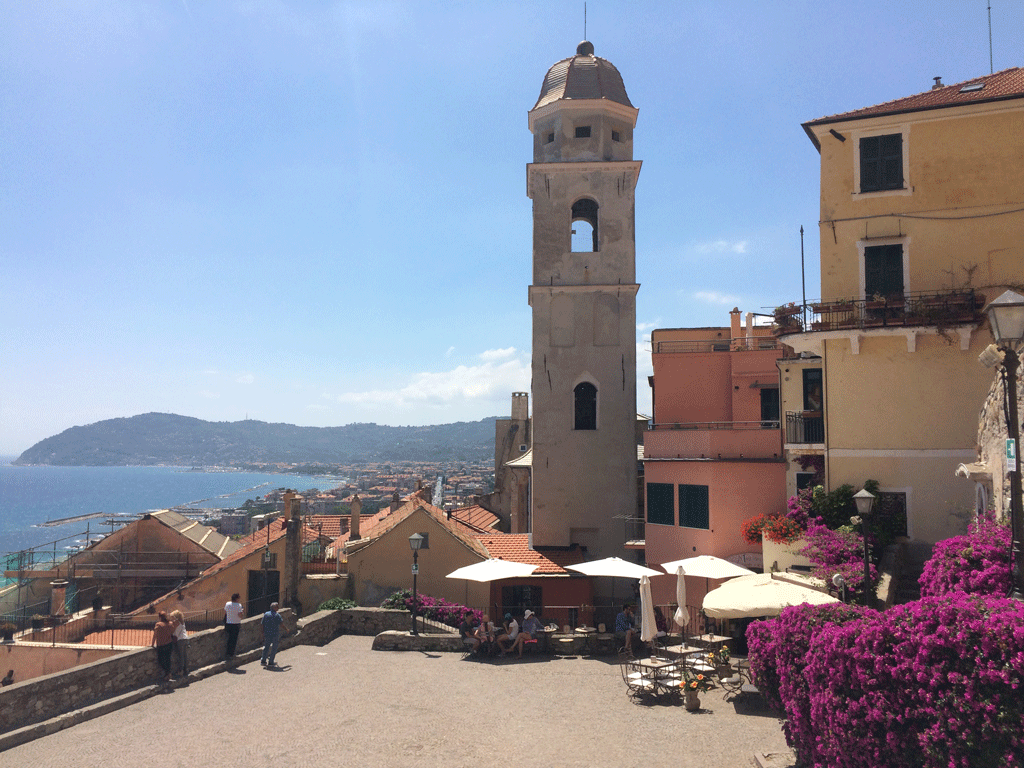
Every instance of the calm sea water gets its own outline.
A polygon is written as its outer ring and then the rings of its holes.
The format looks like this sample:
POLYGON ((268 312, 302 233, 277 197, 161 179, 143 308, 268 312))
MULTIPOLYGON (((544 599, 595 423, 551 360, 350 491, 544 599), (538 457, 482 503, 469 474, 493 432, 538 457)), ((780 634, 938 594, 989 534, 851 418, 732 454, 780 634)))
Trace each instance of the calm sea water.
MULTIPOLYGON (((128 515, 181 505, 209 508, 227 508, 241 506, 247 499, 259 497, 276 488, 286 487, 301 491, 334 487, 341 481, 335 478, 243 472, 197 472, 175 467, 12 467, 8 460, 0 460, 0 552, 9 552, 46 544, 62 538, 61 547, 70 544, 86 531, 87 521, 81 521, 53 527, 34 527, 44 522, 61 518, 98 512, 116 515, 128 515)), ((110 532, 102 517, 88 520, 89 531, 94 534, 110 532)))

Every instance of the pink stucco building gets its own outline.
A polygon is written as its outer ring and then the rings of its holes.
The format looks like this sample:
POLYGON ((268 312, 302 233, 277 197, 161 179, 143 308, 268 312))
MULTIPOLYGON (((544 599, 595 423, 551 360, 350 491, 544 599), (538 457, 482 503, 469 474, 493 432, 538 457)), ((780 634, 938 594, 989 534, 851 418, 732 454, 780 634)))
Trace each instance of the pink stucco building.
MULTIPOLYGON (((783 353, 769 326, 754 326, 752 314, 742 323, 739 309, 730 312, 730 327, 663 329, 652 332, 653 387, 653 422, 644 437, 645 557, 650 566, 697 555, 714 555, 759 570, 760 546, 747 544, 739 533, 742 521, 761 513, 785 512, 786 489, 779 402, 779 371, 775 362, 783 353)), ((656 604, 671 603, 675 595, 674 580, 665 576, 652 581, 656 604)), ((688 604, 699 607, 706 586, 703 579, 688 579, 688 604)))

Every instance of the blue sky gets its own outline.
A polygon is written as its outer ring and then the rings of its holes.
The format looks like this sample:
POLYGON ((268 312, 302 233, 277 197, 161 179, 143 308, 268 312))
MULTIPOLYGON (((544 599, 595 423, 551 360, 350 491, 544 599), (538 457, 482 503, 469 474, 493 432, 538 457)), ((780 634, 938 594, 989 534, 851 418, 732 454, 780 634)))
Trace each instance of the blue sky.
MULTIPOLYGON (((511 391, 529 390, 531 214, 524 173, 533 148, 526 121, 548 66, 572 54, 583 35, 583 2, 166 2, 16 2, 0 4, 0 453, 15 454, 68 427, 155 410, 219 421, 255 419, 320 427, 351 423, 430 424, 508 414, 511 391)), ((818 157, 800 122, 925 91, 936 75, 951 83, 989 73, 987 0, 639 3, 590 0, 587 37, 620 71, 638 114, 634 153, 644 163, 637 188, 638 372, 641 411, 648 410, 649 329, 726 324, 731 307, 757 311, 801 297, 799 226, 805 228, 808 299, 818 294, 818 157)), ((992 0, 994 69, 1024 65, 1024 1, 992 0)))

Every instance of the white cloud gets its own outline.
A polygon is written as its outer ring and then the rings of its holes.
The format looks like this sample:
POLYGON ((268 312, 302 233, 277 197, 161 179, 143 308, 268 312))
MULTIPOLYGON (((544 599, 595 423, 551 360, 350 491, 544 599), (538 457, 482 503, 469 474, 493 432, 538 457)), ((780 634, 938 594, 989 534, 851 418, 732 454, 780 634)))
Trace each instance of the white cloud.
POLYGON ((729 253, 742 254, 747 253, 748 240, 731 241, 720 239, 718 240, 705 242, 696 244, 695 248, 697 252, 702 254, 721 253, 729 253))
POLYGON ((220 394, 209 390, 200 390, 199 393, 200 396, 207 399, 216 399, 220 398, 220 394))
POLYGON ((250 373, 240 374, 236 379, 236 383, 248 385, 254 383, 255 379, 254 375, 250 373))
POLYGON ((449 371, 416 373, 406 384, 395 388, 343 393, 332 398, 342 403, 363 405, 367 407, 382 406, 399 409, 425 406, 440 407, 468 405, 474 403, 506 403, 512 391, 528 391, 530 378, 529 361, 524 355, 517 355, 514 347, 506 350, 490 350, 479 355, 485 361, 478 365, 461 365, 449 371), (498 362, 509 355, 514 358, 498 362))
POLYGON ((479 355, 480 359, 486 361, 492 361, 508 359, 516 354, 516 350, 513 346, 508 348, 489 350, 485 351, 479 355))
POLYGON ((721 293, 714 291, 697 291, 692 294, 693 298, 699 301, 712 304, 730 305, 737 306, 741 303, 740 298, 734 295, 721 293))
POLYGON ((455 346, 450 346, 445 353, 444 357, 447 358, 451 356, 455 351, 455 346))
POLYGON ((660 324, 659 321, 645 323, 639 322, 636 325, 636 330, 639 332, 644 332, 656 328, 660 324))

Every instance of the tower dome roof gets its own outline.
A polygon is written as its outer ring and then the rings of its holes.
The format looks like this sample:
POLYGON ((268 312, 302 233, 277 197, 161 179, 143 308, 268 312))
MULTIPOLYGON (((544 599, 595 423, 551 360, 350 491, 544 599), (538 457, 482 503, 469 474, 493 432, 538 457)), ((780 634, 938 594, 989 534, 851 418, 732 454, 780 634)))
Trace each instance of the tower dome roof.
POLYGON ((554 64, 548 71, 544 79, 540 95, 533 110, 564 99, 581 100, 604 99, 633 108, 627 95, 621 75, 614 65, 605 59, 594 56, 594 45, 588 41, 584 41, 579 44, 575 55, 554 64))

